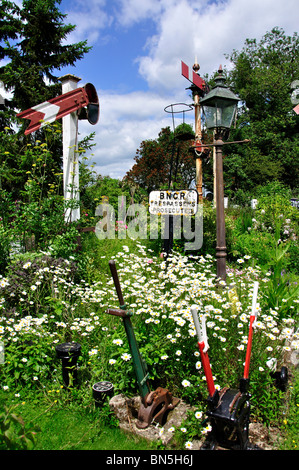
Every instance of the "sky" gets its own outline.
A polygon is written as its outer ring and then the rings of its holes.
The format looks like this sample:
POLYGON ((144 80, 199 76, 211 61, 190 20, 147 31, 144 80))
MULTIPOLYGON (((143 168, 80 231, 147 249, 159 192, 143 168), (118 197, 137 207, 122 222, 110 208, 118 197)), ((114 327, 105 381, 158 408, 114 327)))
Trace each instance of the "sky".
MULTIPOLYGON (((289 36, 298 30, 298 18, 299 8, 297 0, 187 0, 62 0, 58 9, 67 16, 64 21, 76 25, 76 29, 65 39, 68 44, 86 40, 93 49, 72 67, 67 67, 60 71, 61 75, 71 73, 81 78, 78 87, 90 82, 95 86, 99 97, 100 115, 98 123, 94 126, 85 121, 79 121, 79 139, 94 131, 96 145, 91 154, 86 154, 95 165, 94 170, 103 176, 122 179, 133 165, 136 152, 143 140, 156 139, 162 127, 173 126, 171 114, 165 112, 165 107, 175 103, 192 104, 188 80, 181 75, 181 61, 185 62, 191 69, 196 57, 200 67, 199 74, 213 74, 220 65, 229 69, 232 65, 224 56, 243 48, 246 38, 258 40, 274 27, 281 27, 289 36)), ((185 113, 185 121, 194 125, 194 112, 185 113)), ((175 126, 183 123, 183 114, 175 114, 175 126)))

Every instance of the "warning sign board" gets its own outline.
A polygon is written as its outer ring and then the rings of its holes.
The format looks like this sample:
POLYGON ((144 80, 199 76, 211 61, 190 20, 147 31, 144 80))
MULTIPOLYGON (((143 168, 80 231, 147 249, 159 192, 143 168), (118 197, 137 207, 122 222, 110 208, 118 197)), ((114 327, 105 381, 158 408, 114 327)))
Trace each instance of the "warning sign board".
POLYGON ((193 215, 197 213, 198 194, 196 190, 163 190, 159 191, 152 191, 149 196, 149 211, 151 214, 162 215, 193 215))

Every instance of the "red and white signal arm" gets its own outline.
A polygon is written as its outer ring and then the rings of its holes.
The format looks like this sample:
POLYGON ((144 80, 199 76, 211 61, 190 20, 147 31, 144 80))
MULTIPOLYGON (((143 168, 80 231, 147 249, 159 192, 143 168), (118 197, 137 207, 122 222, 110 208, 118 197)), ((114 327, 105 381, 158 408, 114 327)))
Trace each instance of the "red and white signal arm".
POLYGON ((198 88, 204 92, 207 91, 207 85, 205 81, 194 71, 190 71, 188 66, 182 61, 181 62, 181 71, 183 76, 198 88))
POLYGON ((86 119, 93 125, 97 123, 99 118, 99 102, 97 93, 95 88, 91 83, 87 83, 84 87, 78 88, 69 92, 39 104, 17 114, 17 117, 24 119, 29 119, 31 122, 25 131, 25 135, 29 134, 75 111, 79 111, 78 116, 81 119, 86 119))

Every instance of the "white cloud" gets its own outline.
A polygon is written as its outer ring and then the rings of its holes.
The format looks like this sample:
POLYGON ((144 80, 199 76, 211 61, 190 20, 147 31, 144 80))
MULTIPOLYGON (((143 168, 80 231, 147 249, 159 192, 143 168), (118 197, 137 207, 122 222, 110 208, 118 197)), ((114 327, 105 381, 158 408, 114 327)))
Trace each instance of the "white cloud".
MULTIPOLYGON (((297 13, 298 9, 297 0, 286 0, 282 3, 278 0, 221 0, 217 1, 205 0, 108 0, 73 0, 67 11, 67 21, 77 25, 76 30, 68 37, 68 43, 86 39, 93 45, 99 37, 105 40, 113 34, 117 34, 117 28, 122 27, 129 28, 146 20, 154 21, 157 30, 148 39, 145 45, 146 54, 137 58, 140 63, 140 73, 148 82, 151 87, 157 86, 165 88, 165 81, 161 78, 163 74, 162 66, 169 68, 165 75, 166 77, 171 69, 174 73, 177 61, 181 58, 193 63, 196 54, 201 66, 202 73, 212 73, 218 66, 219 60, 224 62, 224 54, 232 52, 234 48, 238 49, 242 47, 246 38, 259 38, 275 26, 280 26, 290 35, 298 29, 297 13), (106 31, 114 24, 115 30, 106 31)), ((173 82, 170 78, 169 87, 173 86, 173 82)))
MULTIPOLYGON (((181 59, 183 59, 191 53, 192 61, 190 64, 192 66, 194 62, 194 35, 192 34, 193 12, 189 5, 184 1, 172 9, 166 12, 161 20, 160 31, 159 35, 151 45, 148 56, 139 57, 139 71, 148 84, 150 88, 159 90, 164 93, 167 90, 178 89, 182 87, 180 64, 181 59)), ((188 86, 188 81, 185 85, 188 86)))
POLYGON ((162 7, 164 2, 160 0, 120 0, 116 3, 119 3, 119 11, 117 15, 118 21, 121 25, 126 26, 131 26, 135 23, 151 18, 155 19, 161 13, 162 7))
POLYGON ((152 92, 141 92, 141 91, 130 93, 126 95, 114 94, 107 94, 103 91, 98 93, 102 96, 103 110, 103 118, 111 122, 114 120, 120 119, 121 121, 129 119, 139 119, 137 120, 148 119, 150 115, 152 119, 160 119, 163 117, 164 107, 169 103, 165 103, 165 98, 158 95, 152 92))
POLYGON ((87 40, 89 45, 94 44, 100 37, 102 41, 107 41, 107 33, 100 34, 113 23, 113 17, 106 9, 106 0, 90 0, 87 2, 84 0, 73 0, 70 8, 66 12, 67 15, 66 22, 71 24, 76 25, 76 29, 67 36, 67 44, 75 43, 83 40, 87 40))
MULTIPOLYGON (((298 28, 298 22, 295 12, 298 8, 296 0, 285 0, 283 7, 279 0, 250 0, 230 0, 219 2, 194 2, 190 0, 179 0, 171 2, 173 8, 165 9, 157 19, 158 27, 158 33, 148 40, 148 54, 139 57, 139 72, 146 81, 151 89, 164 90, 181 87, 182 82, 179 78, 178 71, 178 65, 181 59, 189 65, 193 66, 195 55, 201 67, 200 71, 201 75, 207 73, 211 74, 217 69, 220 63, 229 67, 230 63, 225 58, 225 54, 230 54, 234 49, 241 50, 247 37, 259 39, 268 31, 277 26, 282 27, 287 33, 292 35, 298 28)), ((169 4, 169 1, 164 0, 163 5, 169 4)))
POLYGON ((141 92, 131 93, 126 95, 106 94, 99 91, 100 111, 100 118, 98 123, 93 127, 86 121, 79 121, 80 138, 90 133, 94 130, 96 134, 97 147, 93 150, 93 155, 90 160, 96 163, 95 169, 99 174, 121 179, 133 165, 136 152, 143 140, 153 139, 157 137, 162 127, 172 126, 172 121, 164 111, 164 108, 167 104, 163 98, 158 95, 141 92))

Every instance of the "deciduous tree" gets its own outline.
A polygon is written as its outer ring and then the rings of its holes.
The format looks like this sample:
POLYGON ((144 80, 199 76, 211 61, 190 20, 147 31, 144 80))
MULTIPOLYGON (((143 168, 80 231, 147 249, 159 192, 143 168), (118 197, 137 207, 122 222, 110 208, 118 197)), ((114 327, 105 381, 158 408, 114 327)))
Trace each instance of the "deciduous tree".
POLYGON ((195 177, 195 163, 194 158, 190 150, 191 140, 179 140, 183 132, 188 131, 189 134, 193 132, 191 126, 184 124, 176 128, 174 134, 169 127, 162 129, 157 139, 149 140, 141 142, 139 149, 136 150, 135 163, 131 170, 126 173, 125 180, 134 182, 134 183, 147 190, 148 193, 153 190, 172 187, 183 188, 189 188, 195 177))
POLYGON ((227 193, 234 196, 238 190, 252 191, 258 186, 273 180, 279 180, 294 190, 298 187, 299 149, 298 116, 293 110, 294 105, 291 100, 292 88, 292 83, 299 78, 299 38, 297 32, 291 36, 287 36, 282 29, 277 27, 266 33, 259 42, 255 39, 247 39, 241 52, 235 50, 228 56, 234 67, 228 74, 229 84, 242 100, 236 129, 231 130, 231 139, 239 140, 247 138, 251 139, 251 144, 246 146, 232 145, 225 149, 224 172, 227 193))

